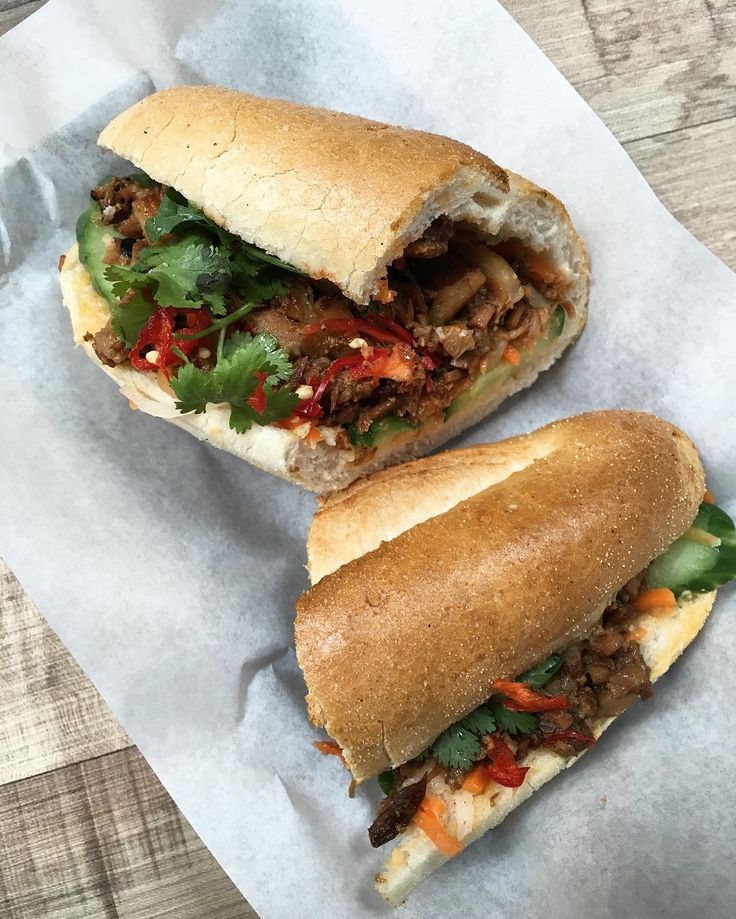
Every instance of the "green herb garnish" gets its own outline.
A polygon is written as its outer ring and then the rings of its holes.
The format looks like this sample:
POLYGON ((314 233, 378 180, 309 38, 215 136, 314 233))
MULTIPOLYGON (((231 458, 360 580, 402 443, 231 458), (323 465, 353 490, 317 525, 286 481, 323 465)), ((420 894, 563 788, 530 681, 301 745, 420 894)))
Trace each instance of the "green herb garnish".
POLYGON ((222 355, 211 372, 205 372, 188 362, 171 379, 170 384, 177 398, 176 407, 180 412, 204 412, 208 403, 230 403, 230 427, 238 433, 245 433, 253 424, 266 425, 290 415, 298 404, 298 397, 286 388, 276 389, 276 385, 289 377, 292 367, 287 355, 272 337, 264 334, 253 336, 247 333, 238 333, 223 343, 222 355), (261 411, 250 403, 260 383, 256 374, 267 374, 262 386, 264 404, 261 411))

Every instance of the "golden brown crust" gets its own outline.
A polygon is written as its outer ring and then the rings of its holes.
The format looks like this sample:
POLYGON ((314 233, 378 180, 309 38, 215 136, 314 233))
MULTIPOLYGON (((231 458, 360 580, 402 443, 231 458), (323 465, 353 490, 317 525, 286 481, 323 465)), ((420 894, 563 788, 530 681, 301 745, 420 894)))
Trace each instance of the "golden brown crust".
MULTIPOLYGON (((446 727, 487 699, 492 680, 511 677, 587 631, 617 590, 683 532, 694 518, 705 487, 697 451, 681 431, 651 415, 624 412, 600 412, 560 421, 521 439, 481 448, 490 461, 495 450, 520 458, 523 468, 469 498, 465 498, 443 513, 416 525, 325 577, 298 600, 296 628, 297 655, 306 677, 310 715, 341 745, 355 777, 360 781, 416 755, 446 727)), ((409 508, 415 495, 411 478, 396 470, 381 475, 378 487, 409 482, 392 490, 391 503, 409 508)), ((339 542, 345 535, 340 529, 332 535, 339 542)))
POLYGON ((584 310, 583 287, 588 290, 585 252, 563 206, 553 196, 516 175, 511 177, 490 159, 459 142, 437 135, 391 126, 353 116, 274 99, 265 99, 213 86, 181 86, 148 96, 117 117, 100 135, 99 143, 176 189, 233 232, 302 269, 313 277, 330 278, 357 302, 367 302, 390 262, 440 214, 473 222, 490 235, 524 235, 523 214, 529 210, 538 212, 527 236, 531 245, 538 238, 553 250, 561 270, 586 282, 576 292, 584 310))

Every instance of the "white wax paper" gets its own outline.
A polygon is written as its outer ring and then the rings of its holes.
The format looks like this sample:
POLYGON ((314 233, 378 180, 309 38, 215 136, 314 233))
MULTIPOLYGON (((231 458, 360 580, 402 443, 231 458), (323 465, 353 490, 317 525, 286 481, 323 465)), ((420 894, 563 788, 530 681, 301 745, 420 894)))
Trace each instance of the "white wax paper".
MULTIPOLYGON (((366 834, 378 793, 367 789, 350 802, 340 764, 313 751, 292 644, 293 600, 306 585, 304 545, 314 498, 139 412, 135 413, 73 343, 58 289, 57 260, 73 239, 75 221, 95 180, 123 166, 95 148, 96 133, 120 110, 157 88, 174 83, 211 82, 339 109, 456 136, 549 188, 566 202, 590 252, 594 281, 587 332, 569 354, 535 386, 460 440, 467 443, 500 438, 582 410, 611 407, 647 408, 681 425, 701 447, 712 488, 725 506, 735 510, 736 279, 664 210, 615 139, 501 7, 487 0, 455 4, 434 0, 196 2, 129 0, 125 3, 54 1, 0 41, 0 302, 1 352, 0 550, 40 608, 105 697, 213 854, 263 917, 364 917, 390 914, 371 885, 386 853, 371 850, 366 834)), ((435 875, 412 897, 402 917, 731 917, 736 896, 733 698, 736 694, 734 591, 725 588, 704 633, 647 702, 627 713, 583 762, 539 793, 495 831, 435 875)), ((692 163, 692 194, 698 194, 698 163, 692 163)))

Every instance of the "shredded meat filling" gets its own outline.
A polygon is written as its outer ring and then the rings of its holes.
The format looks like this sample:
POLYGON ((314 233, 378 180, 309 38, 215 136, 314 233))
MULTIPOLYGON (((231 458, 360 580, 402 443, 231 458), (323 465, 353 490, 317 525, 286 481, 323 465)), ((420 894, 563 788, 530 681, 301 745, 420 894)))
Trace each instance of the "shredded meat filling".
MULTIPOLYGON (((548 256, 531 251, 518 240, 507 240, 490 248, 464 227, 459 229, 447 216, 439 216, 416 241, 407 246, 403 256, 392 265, 373 302, 365 307, 350 302, 329 282, 296 276, 288 292, 256 307, 239 326, 246 330, 271 334, 295 364, 289 387, 310 386, 315 392, 332 362, 361 352, 372 369, 367 375, 347 369, 332 373, 315 423, 367 433, 374 423, 392 414, 414 426, 439 415, 481 375, 503 362, 508 344, 519 352, 533 347, 546 333, 551 313, 567 297, 567 285, 548 256), (400 334, 386 337, 387 323, 394 323, 400 334), (325 320, 345 320, 323 329, 317 328, 325 320)), ((92 190, 92 198, 99 203, 103 221, 123 236, 112 239, 104 261, 119 264, 133 264, 146 244, 146 221, 158 211, 165 187, 132 179, 114 178, 92 190)), ((112 366, 125 360, 124 349, 109 328, 96 336, 95 349, 102 360, 112 366)), ((226 295, 233 309, 243 303, 234 295, 226 295)), ((339 444, 350 443, 346 432, 339 444)))

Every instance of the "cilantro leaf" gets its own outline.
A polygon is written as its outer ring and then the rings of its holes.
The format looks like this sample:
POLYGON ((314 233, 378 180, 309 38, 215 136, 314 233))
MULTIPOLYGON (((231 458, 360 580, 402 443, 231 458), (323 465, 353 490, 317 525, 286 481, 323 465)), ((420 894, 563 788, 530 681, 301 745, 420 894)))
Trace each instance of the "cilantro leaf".
POLYGON ((114 333, 124 341, 127 347, 131 349, 156 306, 142 295, 142 291, 148 287, 149 283, 145 277, 138 274, 131 269, 120 266, 111 265, 105 271, 105 276, 108 281, 112 282, 110 286, 113 296, 110 302, 111 322, 114 333), (129 291, 135 291, 134 295, 130 297, 129 291))
POLYGON ((222 355, 211 372, 206 373, 190 363, 184 365, 170 382, 178 399, 176 406, 179 411, 204 411, 207 403, 230 403, 230 427, 238 433, 245 433, 253 424, 266 425, 290 416, 299 402, 298 397, 286 388, 275 388, 278 383, 289 377, 293 369, 287 355, 270 335, 259 334, 254 337, 248 333, 235 333, 225 344, 222 355), (259 384, 258 374, 267 374, 263 387, 265 404, 262 412, 257 411, 248 403, 259 384))
POLYGON ((190 363, 186 363, 179 370, 177 374, 170 379, 170 384, 177 398, 176 405, 177 410, 183 413, 191 412, 200 413, 205 411, 207 403, 219 401, 216 383, 212 374, 204 372, 190 363))
POLYGON ((546 660, 531 668, 516 678, 517 682, 526 683, 532 690, 538 690, 548 682, 560 668, 562 664, 562 655, 553 652, 546 660))
POLYGON ((478 736, 489 735, 495 732, 496 728, 496 720, 493 711, 486 705, 481 705, 462 720, 462 724, 465 729, 470 731, 478 736))
POLYGON ((432 752, 440 764, 448 768, 470 769, 481 754, 481 743, 476 735, 462 726, 462 721, 451 726, 441 733, 432 745, 432 752))
POLYGON ((158 213, 146 221, 146 235, 151 242, 158 242, 162 237, 171 233, 183 224, 199 227, 215 234, 222 242, 226 241, 227 232, 204 215, 202 211, 191 206, 186 199, 172 188, 168 188, 163 197, 158 213))
POLYGON ((497 723, 499 729, 513 735, 520 733, 531 733, 535 731, 537 727, 537 718, 533 713, 515 711, 505 708, 498 700, 493 699, 488 704, 497 723))
POLYGON ((287 380, 291 375, 293 367, 286 351, 281 348, 274 337, 265 333, 259 333, 254 337, 251 333, 241 332, 234 332, 224 345, 223 353, 225 357, 231 357, 235 351, 248 345, 253 341, 258 342, 267 354, 275 369, 267 379, 267 383, 273 386, 279 381, 287 380))

